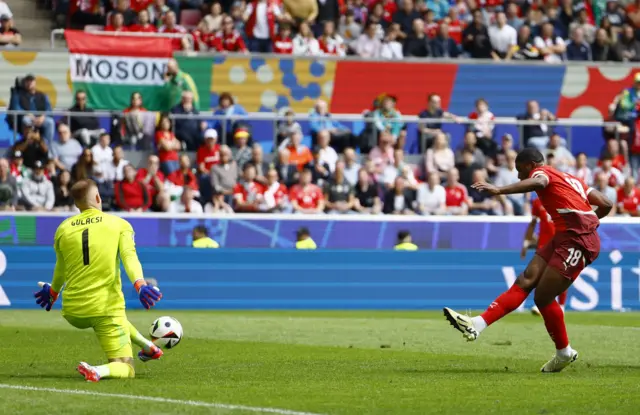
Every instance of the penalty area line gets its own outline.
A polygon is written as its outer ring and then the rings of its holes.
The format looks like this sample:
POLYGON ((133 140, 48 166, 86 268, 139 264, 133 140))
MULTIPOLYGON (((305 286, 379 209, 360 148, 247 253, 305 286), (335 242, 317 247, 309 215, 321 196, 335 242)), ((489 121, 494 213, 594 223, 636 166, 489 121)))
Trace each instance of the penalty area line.
POLYGON ((97 397, 105 397, 164 403, 187 406, 213 408, 228 410, 234 410, 258 413, 268 413, 282 415, 323 415, 321 414, 276 408, 262 407, 206 402, 202 401, 184 400, 149 396, 99 392, 75 389, 63 389, 7 384, 0 384, 0 389, 6 389, 28 391, 57 393, 58 394, 81 395, 97 397))

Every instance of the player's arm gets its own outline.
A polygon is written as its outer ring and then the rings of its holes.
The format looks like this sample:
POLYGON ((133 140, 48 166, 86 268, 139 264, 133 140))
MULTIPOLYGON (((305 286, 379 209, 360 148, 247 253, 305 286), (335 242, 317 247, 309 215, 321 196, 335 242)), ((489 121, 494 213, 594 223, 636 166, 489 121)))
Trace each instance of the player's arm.
POLYGON ((534 233, 538 222, 538 218, 534 216, 528 225, 525 234, 523 242, 523 246, 521 252, 521 258, 525 258, 527 250, 531 244, 534 239, 534 233))
POLYGON ((594 210, 599 219, 606 217, 610 212, 613 207, 613 203, 603 194, 597 190, 593 188, 589 188, 587 191, 587 195, 588 201, 592 206, 596 206, 594 210))
POLYGON ((33 294, 36 299, 36 303, 42 308, 44 308, 49 312, 57 299, 62 288, 65 282, 65 269, 63 257, 58 245, 58 234, 56 233, 54 248, 56 255, 56 261, 53 278, 51 284, 42 282, 37 283, 40 288, 41 289, 33 294))
POLYGON ((548 185, 549 181, 548 177, 542 173, 536 175, 534 172, 534 177, 529 178, 506 186, 498 187, 492 184, 483 181, 472 184, 472 187, 477 190, 489 193, 493 195, 502 195, 526 193, 543 189, 548 185))
POLYGON ((139 295, 139 298, 143 306, 148 309, 154 306, 156 302, 163 297, 157 287, 151 287, 147 285, 144 279, 143 271, 135 249, 134 234, 133 230, 130 224, 123 220, 119 238, 119 254, 128 277, 134 286, 139 295))

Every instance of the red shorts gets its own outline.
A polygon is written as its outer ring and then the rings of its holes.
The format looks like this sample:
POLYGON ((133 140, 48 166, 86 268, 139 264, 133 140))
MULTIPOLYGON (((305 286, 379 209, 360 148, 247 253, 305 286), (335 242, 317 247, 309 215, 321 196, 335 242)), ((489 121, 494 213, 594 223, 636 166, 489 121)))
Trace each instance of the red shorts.
POLYGON ((561 275, 573 281, 578 277, 582 270, 596 260, 600 251, 600 239, 596 230, 591 233, 579 235, 572 232, 560 232, 555 234, 551 241, 541 248, 535 253, 545 260, 549 266, 559 271, 561 275))

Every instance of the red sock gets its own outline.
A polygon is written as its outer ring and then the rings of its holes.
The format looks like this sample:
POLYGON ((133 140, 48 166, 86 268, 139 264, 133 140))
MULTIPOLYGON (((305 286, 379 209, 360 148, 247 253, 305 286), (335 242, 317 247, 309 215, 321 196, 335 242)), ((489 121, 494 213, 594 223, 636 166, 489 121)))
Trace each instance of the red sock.
POLYGON ((564 320, 564 314, 559 304, 555 300, 551 304, 539 309, 542 316, 547 330, 553 342, 558 350, 566 348, 569 344, 568 337, 564 320))
POLYGON ((529 294, 521 288, 515 284, 514 284, 505 292, 498 297, 481 316, 489 326, 490 325, 518 308, 522 304, 529 294))
POLYGON ((566 291, 564 292, 558 296, 558 300, 559 305, 564 306, 565 306, 567 300, 568 292, 566 291))

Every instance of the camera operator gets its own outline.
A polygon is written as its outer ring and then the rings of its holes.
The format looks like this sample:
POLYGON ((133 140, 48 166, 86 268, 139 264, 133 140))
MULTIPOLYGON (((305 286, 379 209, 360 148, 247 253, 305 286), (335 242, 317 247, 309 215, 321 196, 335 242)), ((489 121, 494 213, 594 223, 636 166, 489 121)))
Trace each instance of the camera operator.
POLYGON ((50 102, 46 94, 36 90, 36 78, 32 75, 27 75, 22 81, 21 86, 15 94, 12 94, 12 100, 10 104, 10 110, 26 111, 28 114, 20 114, 18 118, 20 121, 19 125, 26 127, 33 127, 38 130, 48 145, 52 142, 55 130, 55 123, 52 117, 47 116, 46 113, 52 111, 50 102))

